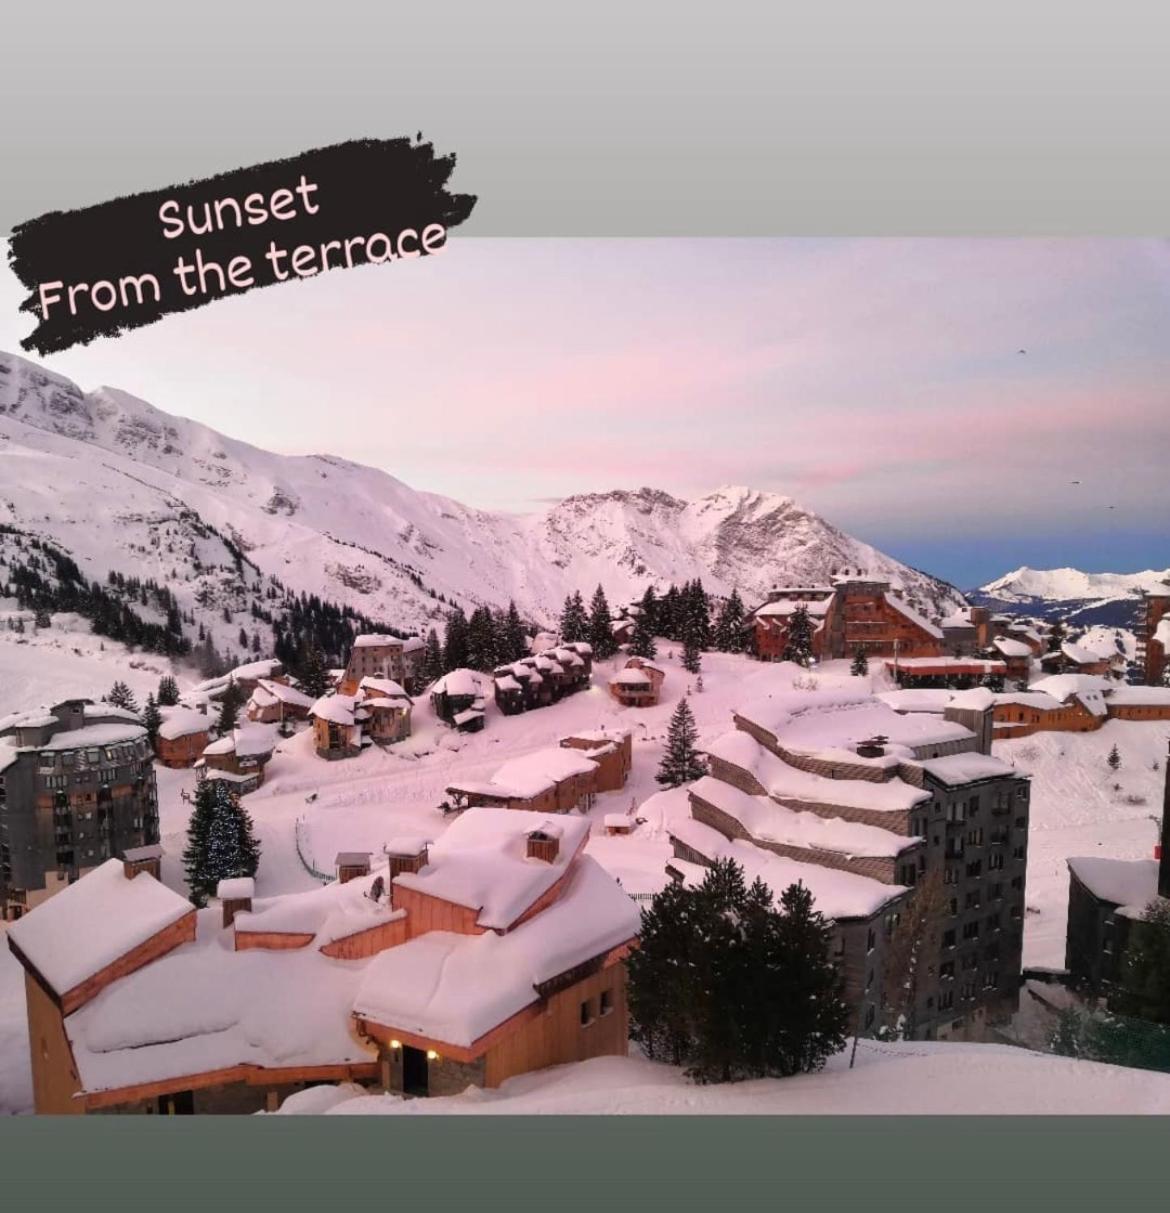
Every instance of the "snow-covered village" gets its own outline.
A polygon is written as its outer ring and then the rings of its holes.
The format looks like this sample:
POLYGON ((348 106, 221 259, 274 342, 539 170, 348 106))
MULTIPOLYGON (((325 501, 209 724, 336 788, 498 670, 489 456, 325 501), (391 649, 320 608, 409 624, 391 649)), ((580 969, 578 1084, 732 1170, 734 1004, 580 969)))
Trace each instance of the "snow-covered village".
MULTIPOLYGON (((808 471, 772 436, 705 434, 689 480, 678 471, 687 425, 643 424, 628 402, 558 437, 539 405, 493 463, 491 426, 455 365, 443 439, 429 465, 418 419, 402 420, 403 471, 444 493, 412 488, 358 406, 335 412, 340 454, 315 454, 293 425, 263 441, 227 386, 158 395, 163 355, 143 360, 144 382, 96 388, 24 358, 0 352, 0 1113, 422 1115, 514 1113, 1170 1113, 1170 576, 1163 539, 1121 528, 1142 480, 1076 468, 1088 425, 1015 439, 1021 397, 1036 390, 1014 341, 997 368, 1006 397, 956 454, 900 452, 934 440, 903 426, 896 460, 858 412, 855 456, 818 430, 808 471), (1028 485, 1006 446, 1024 452, 1028 485)), ((259 409, 281 394, 269 362, 252 383, 259 409)), ((920 315, 887 342, 904 352, 931 323, 920 315)), ((622 361, 619 370, 652 397, 657 374, 622 361)), ((852 371, 827 358, 815 373, 851 386, 852 371)), ((842 316, 868 350, 872 314, 842 316)), ((296 371, 324 383, 307 340, 296 371)), ((908 356, 866 368, 900 382, 908 356)))

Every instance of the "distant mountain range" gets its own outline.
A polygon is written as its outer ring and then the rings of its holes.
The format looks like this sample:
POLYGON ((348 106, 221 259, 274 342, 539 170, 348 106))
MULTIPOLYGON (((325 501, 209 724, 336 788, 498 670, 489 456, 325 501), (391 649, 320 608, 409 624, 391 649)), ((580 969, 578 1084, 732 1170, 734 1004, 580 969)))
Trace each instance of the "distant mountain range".
POLYGON ((955 586, 912 569, 840 530, 786 496, 727 486, 688 502, 653 488, 569 496, 543 513, 523 517, 484 511, 408 486, 385 472, 328 455, 288 456, 256 448, 110 387, 89 392, 27 360, 0 352, 0 524, 51 541, 75 560, 86 577, 103 582, 111 570, 169 585, 185 615, 192 613, 215 638, 231 645, 268 573, 293 590, 351 607, 376 620, 409 632, 440 619, 448 603, 504 605, 512 598, 532 623, 551 624, 568 592, 602 585, 615 605, 641 595, 650 582, 660 587, 700 577, 710 592, 729 593, 734 586, 751 605, 776 584, 823 582, 838 571, 859 568, 893 580, 917 610, 936 619, 964 603, 955 586), (252 567, 241 572, 239 551, 252 567))
POLYGON ((1080 627, 1103 626, 1135 630, 1142 611, 1141 593, 1170 582, 1170 569, 1128 573, 1088 573, 1072 568, 1037 570, 1024 566, 967 593, 969 599, 977 605, 987 605, 1007 613, 1066 619, 1080 627))

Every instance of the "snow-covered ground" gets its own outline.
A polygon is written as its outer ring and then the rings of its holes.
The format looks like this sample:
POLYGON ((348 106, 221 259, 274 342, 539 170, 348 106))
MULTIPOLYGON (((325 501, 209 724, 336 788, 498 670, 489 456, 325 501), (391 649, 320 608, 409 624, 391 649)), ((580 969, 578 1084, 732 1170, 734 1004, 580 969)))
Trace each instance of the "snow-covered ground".
POLYGON ((457 1096, 414 1101, 383 1095, 359 1095, 351 1088, 316 1088, 290 1098, 281 1111, 291 1113, 446 1115, 451 1114, 866 1114, 1129 1114, 1170 1112, 1170 1076, 1055 1057, 1008 1046, 923 1043, 880 1044, 862 1040, 851 1070, 848 1051, 834 1058, 824 1072, 783 1079, 764 1079, 724 1085, 695 1086, 673 1067, 636 1058, 600 1058, 518 1077, 489 1092, 473 1088, 457 1096))
MULTIPOLYGON (((597 663, 593 687, 550 707, 512 717, 501 716, 489 701, 487 728, 477 735, 457 735, 435 719, 425 698, 415 704, 413 738, 387 751, 371 749, 355 760, 327 763, 315 757, 307 732, 279 743, 263 787, 246 799, 263 850, 256 891, 261 896, 308 890, 318 883, 304 864, 329 873, 338 850, 380 850, 387 839, 407 833, 436 838, 448 824, 437 808, 452 780, 485 779, 507 760, 555 743, 566 734, 616 725, 633 729, 633 772, 625 790, 599 796, 590 813, 594 828, 588 851, 633 893, 650 894, 663 887, 670 849, 663 816, 673 810, 660 797, 635 835, 605 838, 601 818, 642 804, 659 790, 655 780, 670 713, 689 688, 702 743, 730 729, 733 709, 811 681, 796 668, 714 653, 704 654, 701 692, 681 667, 679 647, 661 642, 658 661, 667 671, 661 704, 648 710, 622 709, 604 690, 615 663, 597 663)), ((1124 858, 1148 856, 1154 843, 1162 784, 1168 726, 1156 723, 1110 722, 1094 734, 1047 734, 996 744, 996 752, 1034 777, 1025 941, 1025 964, 1058 967, 1063 963, 1067 879, 1064 858, 1085 853, 1124 858), (1116 741, 1123 763, 1115 775, 1104 760, 1116 741)), ((95 638, 57 616, 50 630, 18 636, 0 625, 0 714, 72 694, 101 695, 119 677, 143 700, 167 667, 160 658, 131 656, 120 646, 95 638)), ((760 1111, 745 1096, 700 1094, 669 1072, 634 1062, 590 1063, 580 1074, 599 1076, 595 1095, 585 1083, 580 1111, 604 1110, 606 1080, 613 1078, 612 1100, 629 1086, 632 1110, 669 1110, 654 1101, 687 1110, 687 1100, 747 1100, 741 1111, 760 1111)), ((31 1104, 21 971, 6 949, 0 948, 0 1111, 26 1111, 31 1104)), ((157 769, 165 883, 183 891, 181 858, 194 774, 157 769)), ((815 1112, 818 1083, 843 1094, 857 1077, 829 1075, 786 1082, 777 1107, 799 1097, 815 1112)), ((933 1063, 908 1052, 893 1074, 924 1083, 923 1100, 940 1076, 933 1063)), ((819 690, 860 687, 844 662, 829 662, 811 677, 819 690)), ((955 1056, 945 1064, 974 1078, 982 1063, 955 1056)), ((548 1080, 550 1094, 573 1086, 567 1070, 548 1080)), ((1078 1106, 1096 1111, 1097 1101, 1085 1097, 1078 1106)), ((479 1110, 470 1098, 454 1110, 479 1110)), ((509 1088, 508 1100, 528 1089, 509 1088)), ((887 689, 876 673, 873 689, 887 689)))

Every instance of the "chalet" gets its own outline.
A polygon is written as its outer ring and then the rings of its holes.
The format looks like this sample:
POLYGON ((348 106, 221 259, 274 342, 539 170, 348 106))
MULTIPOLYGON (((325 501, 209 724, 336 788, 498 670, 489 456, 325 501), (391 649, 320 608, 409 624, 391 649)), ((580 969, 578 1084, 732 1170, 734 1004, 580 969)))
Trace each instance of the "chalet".
POLYGON ((193 766, 209 743, 211 723, 207 714, 178 706, 160 709, 163 718, 154 740, 154 749, 157 760, 163 765, 170 768, 184 768, 193 766))
POLYGON ((1005 666, 1005 674, 1007 678, 1026 685, 1030 674, 1034 651, 1032 645, 1026 640, 1003 634, 992 641, 991 647, 1005 666))
POLYGON ((635 626, 635 620, 626 616, 615 620, 611 624, 611 632, 614 643, 618 647, 631 643, 635 626))
POLYGON ((1144 612, 1138 636, 1137 663, 1141 667, 1146 685, 1154 686, 1162 685, 1170 668, 1170 584, 1165 584, 1143 594, 1144 612))
POLYGON ((625 707, 648 707, 658 704, 662 684, 665 678, 665 671, 646 659, 636 656, 628 659, 624 668, 611 679, 609 686, 610 694, 625 707))
POLYGON ((1165 763, 1165 788, 1159 841, 1152 859, 1124 860, 1098 856, 1068 858, 1069 894, 1065 964, 1071 985, 1092 997, 1108 996, 1122 976, 1122 959, 1135 930, 1143 929, 1141 921, 1147 906, 1156 900, 1170 898, 1170 754, 1165 763))
POLYGON ((625 786, 632 764, 632 734, 629 729, 608 728, 595 731, 583 732, 562 738, 559 743, 561 747, 583 751, 597 766, 594 791, 599 793, 619 790, 625 786))
POLYGON ((446 790, 450 802, 455 809, 482 806, 556 814, 568 813, 577 808, 590 808, 597 792, 600 761, 575 748, 550 747, 507 761, 487 782, 463 781, 448 786, 446 790))
POLYGON ((1044 638, 1033 624, 1026 620, 1016 620, 1007 625, 1006 631, 1001 633, 1011 639, 1023 642, 1028 646, 1033 657, 1040 657, 1045 650, 1046 643, 1044 638))
POLYGON ((911 607, 888 581, 859 574, 834 577, 831 584, 773 589, 764 603, 749 612, 747 623, 752 632, 754 653, 762 660, 782 660, 788 641, 788 631, 792 616, 803 606, 813 626, 812 655, 820 660, 846 658, 860 650, 868 656, 895 657, 937 657, 944 651, 944 632, 911 607))
POLYGON ((371 852, 339 852, 336 857, 335 864, 338 882, 343 884, 355 879, 368 876, 371 870, 371 852))
POLYGON ((262 659, 237 666, 226 674, 200 682, 183 696, 183 701, 197 708, 221 700, 229 685, 235 685, 244 700, 255 691, 261 680, 276 682, 288 682, 282 664, 278 659, 262 659))
POLYGON ((1112 663, 1112 657, 1080 645, 1064 642, 1059 649, 1041 656, 1040 663, 1042 670, 1048 674, 1077 674, 1097 676, 1103 676, 1109 673, 1112 663))
POLYGON ((1106 692, 1106 710, 1109 719, 1170 721, 1170 687, 1117 685, 1106 692))
POLYGON ((440 678, 432 687, 430 693, 432 709, 437 717, 461 731, 472 732, 481 730, 485 725, 484 699, 481 684, 482 675, 472 670, 464 668, 452 671, 440 678))
POLYGON ((372 677, 391 680, 403 686, 407 693, 413 695, 422 689, 422 670, 425 657, 425 642, 419 637, 403 638, 378 634, 362 634, 355 639, 347 665, 338 687, 341 694, 355 695, 363 678, 372 677))
POLYGON ((584 642, 576 642, 544 650, 530 657, 496 668, 492 675, 495 701, 502 713, 510 715, 547 705, 590 685, 592 670, 592 647, 584 642))
POLYGON ((275 733, 269 726, 250 725, 235 729, 206 746, 194 766, 198 779, 212 778, 229 782, 238 794, 243 795, 258 789, 263 784, 266 766, 272 756, 277 740, 275 733))
POLYGON ((385 746, 404 740, 411 735, 412 701, 404 689, 397 683, 389 679, 363 676, 355 695, 337 693, 324 696, 313 704, 309 712, 313 727, 315 749, 319 756, 331 760, 355 757, 367 746, 374 744, 385 746))
POLYGON ((607 836, 624 836, 633 833, 637 826, 642 820, 631 813, 612 813, 605 815, 603 823, 604 831, 607 836))
MULTIPOLYGON (((843 691, 820 692, 817 696, 779 695, 733 714, 736 730, 707 747, 708 775, 689 788, 691 817, 731 843, 903 890, 925 882, 940 889, 934 948, 906 1016, 912 1038, 982 1039, 1016 1011, 1020 981, 1029 799, 1028 778, 990 754, 994 697, 984 688, 952 694, 941 710, 899 712, 875 696, 843 691)), ((884 981, 876 963, 861 980, 861 990, 884 981)), ((871 929, 875 947, 882 936, 876 923, 871 929)), ((935 698, 939 692, 901 692, 935 698)), ((676 852, 681 859, 694 861, 696 855, 676 852)))
POLYGON ((954 657, 971 656, 984 652, 990 643, 990 610, 985 607, 971 607, 953 613, 941 619, 938 626, 942 634, 942 651, 954 657))
POLYGON ((305 720, 313 703, 313 698, 286 683, 261 678, 249 698, 245 711, 246 718, 254 723, 273 724, 305 720))

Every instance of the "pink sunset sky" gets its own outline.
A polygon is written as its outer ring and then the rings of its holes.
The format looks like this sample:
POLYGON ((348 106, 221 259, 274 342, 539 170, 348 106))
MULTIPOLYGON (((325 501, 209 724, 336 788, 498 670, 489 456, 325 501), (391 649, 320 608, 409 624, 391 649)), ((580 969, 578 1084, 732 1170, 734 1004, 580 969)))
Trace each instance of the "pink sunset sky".
MULTIPOLYGON (((88 389, 105 383, 264 447, 292 453, 328 452, 378 466, 410 484, 486 508, 528 512, 571 493, 650 485, 687 497, 730 482, 790 494, 850 532, 967 586, 1022 563, 1122 570, 1170 565, 1170 245, 1157 241, 817 239, 488 240, 455 238, 437 258, 344 272, 252 293, 42 360, 88 389)), ((0 347, 17 353, 31 320, 15 311, 22 293, 6 267, 0 279, 0 347)))

